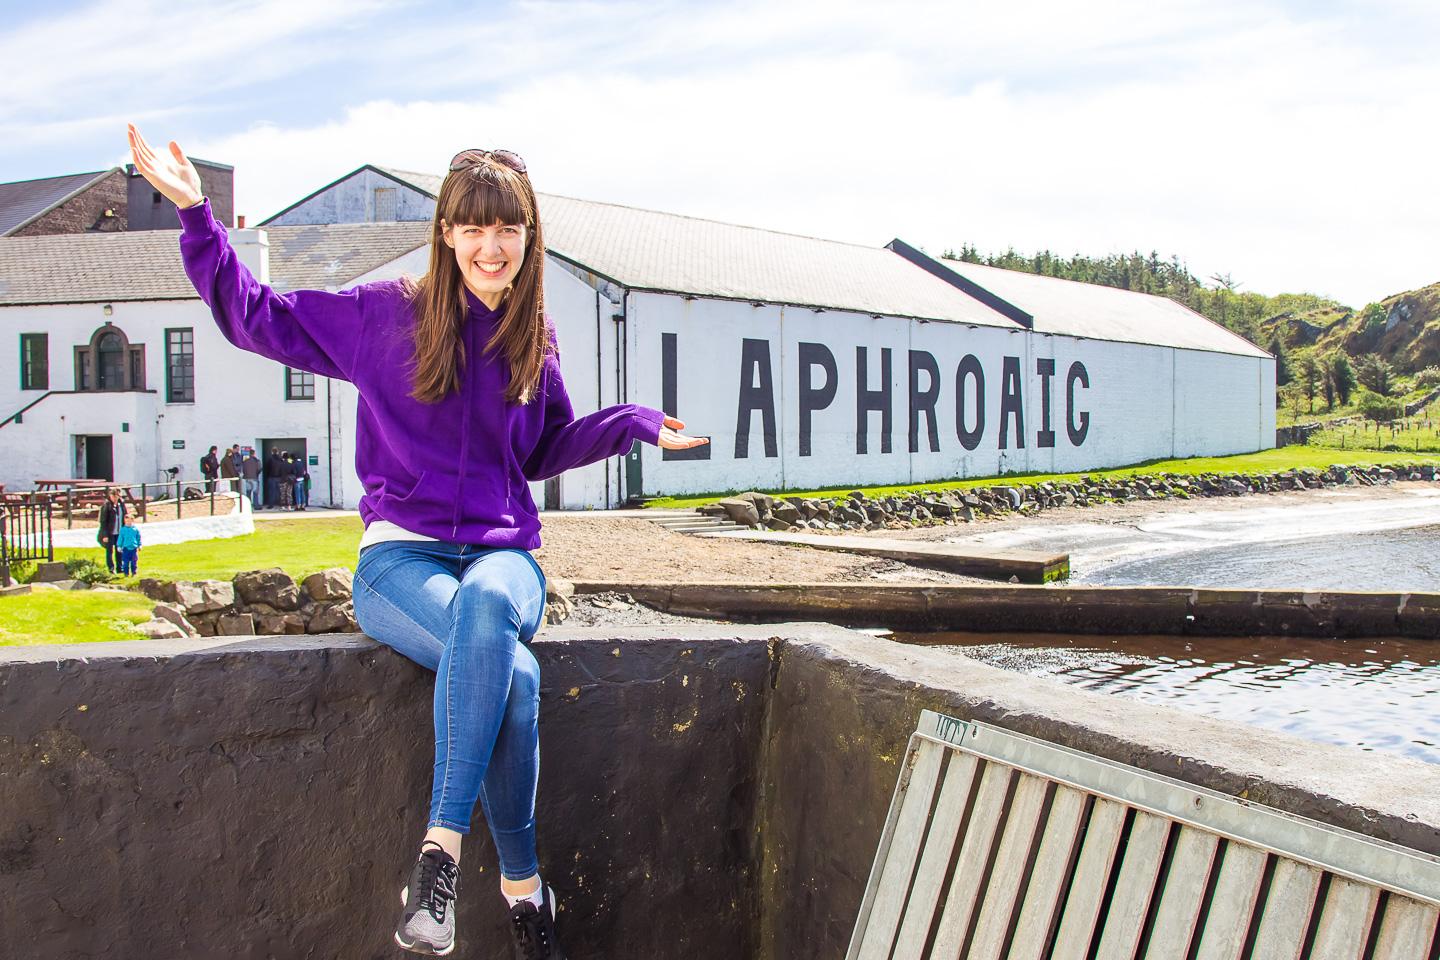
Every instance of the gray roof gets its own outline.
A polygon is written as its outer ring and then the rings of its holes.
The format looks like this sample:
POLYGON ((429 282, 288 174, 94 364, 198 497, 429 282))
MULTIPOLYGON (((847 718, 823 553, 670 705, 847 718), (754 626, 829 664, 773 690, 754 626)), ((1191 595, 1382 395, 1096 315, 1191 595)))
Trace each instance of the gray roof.
POLYGON ((539 200, 547 250, 557 256, 631 289, 673 292, 691 295, 818 307, 872 314, 944 320, 1010 328, 1015 323, 966 294, 881 247, 869 247, 605 203, 541 194, 539 200))
POLYGON ((0 184, 0 238, 9 235, 116 170, 112 168, 107 170, 0 184))
MULTIPOLYGON (((0 305, 190 299, 198 297, 183 269, 178 246, 179 230, 107 234, 82 234, 0 239, 0 305)), ((271 282, 276 289, 338 289, 349 282, 426 244, 429 222, 402 222, 269 228, 271 282)))
POLYGON ((437 197, 445 177, 379 166, 374 166, 375 169, 395 179, 406 183, 433 198, 437 197))
POLYGON ((1100 340, 1132 342, 1267 358, 1271 355, 1212 320, 1168 298, 1111 287, 944 259, 938 262, 975 284, 1034 316, 1034 331, 1100 340))

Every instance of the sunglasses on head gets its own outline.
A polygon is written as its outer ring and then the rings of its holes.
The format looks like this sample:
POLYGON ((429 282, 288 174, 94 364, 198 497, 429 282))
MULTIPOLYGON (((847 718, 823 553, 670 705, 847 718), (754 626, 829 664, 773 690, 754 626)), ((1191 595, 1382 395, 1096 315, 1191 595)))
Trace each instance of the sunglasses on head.
POLYGON ((485 163, 499 163, 521 174, 526 174, 526 166, 522 158, 516 153, 506 150, 487 150, 472 148, 457 153, 450 163, 450 172, 456 172, 485 163))

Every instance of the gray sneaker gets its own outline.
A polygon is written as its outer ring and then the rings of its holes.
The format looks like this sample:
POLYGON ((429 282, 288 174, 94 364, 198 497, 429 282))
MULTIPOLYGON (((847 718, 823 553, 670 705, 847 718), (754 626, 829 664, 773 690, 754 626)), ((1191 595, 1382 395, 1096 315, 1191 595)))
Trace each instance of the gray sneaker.
POLYGON ((457 862, 434 842, 422 845, 422 851, 413 868, 407 885, 402 892, 402 914, 395 933, 395 942, 404 949, 422 954, 443 956, 452 952, 455 945, 455 912, 459 873, 457 862))

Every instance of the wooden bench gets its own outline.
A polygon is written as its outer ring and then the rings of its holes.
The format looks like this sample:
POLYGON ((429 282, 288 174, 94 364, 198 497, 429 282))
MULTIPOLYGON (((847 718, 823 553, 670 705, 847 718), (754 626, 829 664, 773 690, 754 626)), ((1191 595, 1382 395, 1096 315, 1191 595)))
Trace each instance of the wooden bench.
POLYGON ((846 960, 1006 960, 1144 958, 1148 960, 1229 960, 1309 957, 1318 960, 1432 960, 1440 911, 1440 859, 998 728, 925 711, 911 738, 846 960))

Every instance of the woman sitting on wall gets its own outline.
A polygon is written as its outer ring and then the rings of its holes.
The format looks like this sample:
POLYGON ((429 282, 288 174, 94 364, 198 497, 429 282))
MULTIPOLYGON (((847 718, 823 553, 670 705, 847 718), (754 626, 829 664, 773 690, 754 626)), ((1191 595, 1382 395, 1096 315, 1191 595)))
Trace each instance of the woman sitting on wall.
POLYGON ((478 798, 495 840, 518 956, 561 958, 555 939, 553 891, 539 880, 534 815, 538 763, 538 662, 525 645, 539 629, 545 609, 545 578, 529 552, 539 546, 540 520, 527 483, 626 452, 636 440, 682 450, 707 441, 680 435, 684 423, 651 408, 624 403, 575 419, 561 376, 554 330, 543 312, 544 249, 533 189, 521 158, 506 151, 465 150, 455 156, 438 195, 428 273, 417 281, 379 281, 338 293, 298 290, 279 295, 242 266, 203 194, 198 174, 176 143, 157 154, 132 126, 128 134, 136 168, 180 210, 182 255, 186 271, 229 341, 291 367, 354 383, 359 393, 356 465, 365 490, 359 509, 366 524, 353 590, 357 619, 367 634, 435 672, 435 766, 427 832, 410 873, 395 939, 406 949, 443 955, 453 950, 460 846, 478 798))

